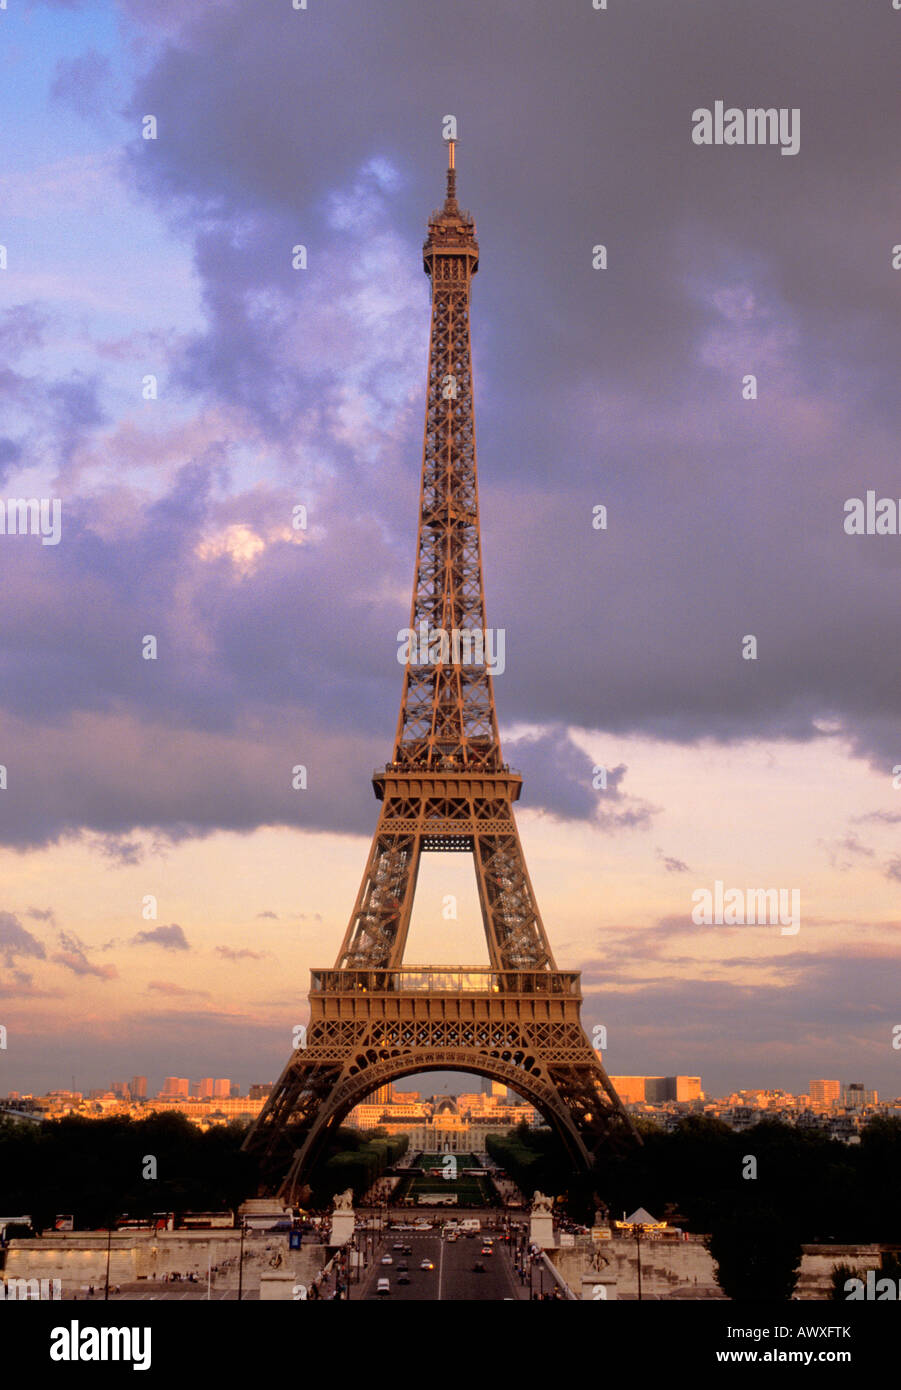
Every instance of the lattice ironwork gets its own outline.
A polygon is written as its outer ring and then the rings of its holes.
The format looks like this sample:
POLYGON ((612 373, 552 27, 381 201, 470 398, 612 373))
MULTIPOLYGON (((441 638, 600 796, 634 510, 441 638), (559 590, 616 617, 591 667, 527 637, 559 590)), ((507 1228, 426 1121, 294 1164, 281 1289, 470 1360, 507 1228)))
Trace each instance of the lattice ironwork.
POLYGON ((259 1155, 265 1185, 293 1199, 328 1135, 375 1087, 420 1070, 442 1069, 469 1071, 504 1082, 535 1105, 555 1129, 577 1168, 587 1170, 599 1145, 635 1131, 580 1023, 579 974, 557 971, 529 878, 513 813, 522 778, 502 760, 487 640, 479 522, 470 335, 470 284, 480 256, 473 219, 457 205, 452 142, 445 204, 431 216, 422 259, 432 284, 432 311, 417 550, 410 629, 419 639, 406 664, 392 761, 372 776, 381 811, 362 882, 334 970, 314 970, 307 1046, 293 1054, 244 1145, 259 1155), (403 964, 421 853, 441 851, 472 854, 491 967, 408 967, 403 964))

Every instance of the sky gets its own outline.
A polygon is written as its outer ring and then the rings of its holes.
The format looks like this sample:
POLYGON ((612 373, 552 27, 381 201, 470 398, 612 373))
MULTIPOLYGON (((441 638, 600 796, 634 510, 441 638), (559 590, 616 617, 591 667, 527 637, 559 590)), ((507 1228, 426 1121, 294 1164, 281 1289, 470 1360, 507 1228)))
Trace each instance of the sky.
MULTIPOLYGON (((475 214, 482 257, 473 290, 473 351, 487 623, 506 632, 506 669, 494 680, 504 755, 525 777, 517 822, 557 966, 582 971, 585 1027, 606 1026, 611 1074, 698 1074, 711 1095, 750 1085, 804 1091, 812 1077, 841 1078, 901 1096, 898 932, 901 927, 901 534, 847 534, 846 503, 871 491, 901 507, 898 289, 901 281, 897 66, 901 11, 834 0, 663 0, 557 1, 311 0, 303 11, 282 0, 12 0, 0 14, 4 148, 0 186, 0 496, 60 499, 60 543, 0 534, 0 1025, 0 1093, 176 1075, 274 1081, 306 1016, 309 970, 335 961, 378 817, 369 777, 390 755, 401 685, 396 636, 410 612, 430 305, 420 254, 429 212, 443 200, 443 117, 456 115, 459 200, 475 214), (798 149, 693 142, 693 113, 716 105, 797 110, 798 149), (715 886, 799 891, 800 928, 695 924, 692 903, 715 886)), ((424 860, 406 959, 444 963, 488 961, 469 859, 433 855, 424 860)))

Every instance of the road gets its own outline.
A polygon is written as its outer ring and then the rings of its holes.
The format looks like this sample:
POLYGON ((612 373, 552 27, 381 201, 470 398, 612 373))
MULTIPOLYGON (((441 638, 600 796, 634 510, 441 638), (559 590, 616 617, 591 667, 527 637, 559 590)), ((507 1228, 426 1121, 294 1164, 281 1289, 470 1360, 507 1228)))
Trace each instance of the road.
POLYGON ((481 1255, 482 1238, 461 1236, 455 1241, 443 1240, 438 1229, 426 1232, 388 1231, 377 1249, 375 1261, 365 1273, 363 1282, 351 1287, 351 1300, 384 1301, 499 1301, 522 1298, 524 1292, 503 1242, 495 1236, 494 1256, 481 1255), (407 1263, 410 1281, 408 1285, 398 1284, 399 1263, 407 1263), (384 1277, 390 1280, 390 1295, 377 1295, 377 1280, 384 1277), (396 1242, 410 1246, 412 1254, 407 1257, 393 1247, 396 1242), (436 1267, 431 1271, 420 1270, 420 1262, 425 1258, 431 1259, 436 1267), (391 1266, 381 1266, 380 1258, 389 1253, 393 1262, 391 1266), (485 1265, 485 1273, 473 1272, 476 1261, 485 1265))

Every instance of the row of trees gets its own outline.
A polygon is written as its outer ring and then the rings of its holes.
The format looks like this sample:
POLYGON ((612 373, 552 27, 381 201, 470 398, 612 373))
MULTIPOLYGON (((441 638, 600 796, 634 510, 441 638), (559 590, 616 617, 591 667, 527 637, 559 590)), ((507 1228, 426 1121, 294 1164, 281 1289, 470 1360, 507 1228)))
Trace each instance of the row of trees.
POLYGON ((203 1132, 178 1113, 158 1113, 141 1120, 116 1117, 100 1120, 70 1117, 33 1126, 0 1119, 0 1191, 5 1214, 30 1214, 38 1230, 52 1227, 56 1214, 73 1214, 78 1227, 105 1227, 125 1212, 134 1217, 150 1217, 154 1212, 233 1209, 255 1190, 256 1164, 239 1150, 246 1130, 237 1124, 203 1132))
MULTIPOLYGON (((880 1118, 872 1120, 861 1133, 861 1144, 849 1146, 818 1133, 766 1119, 740 1134, 714 1118, 690 1116, 669 1134, 639 1120, 643 1146, 609 1151, 599 1157, 594 1174, 597 1190, 604 1193, 612 1216, 624 1215, 641 1206, 691 1232, 706 1234, 721 1286, 731 1299, 788 1299, 795 1285, 804 1244, 861 1243, 901 1244, 901 1195, 894 1177, 901 1166, 901 1120, 880 1118)), ((573 1177, 572 1169, 550 1131, 532 1131, 521 1125, 512 1135, 491 1137, 488 1150, 529 1197, 535 1189, 565 1197, 571 1214, 590 1221, 593 1207, 584 1183, 573 1177)))
POLYGON ((355 1129, 342 1127, 337 1132, 330 1149, 314 1170, 311 1179, 310 1205, 315 1209, 325 1208, 334 1196, 350 1187, 357 1202, 383 1173, 401 1157, 408 1147, 409 1139, 403 1134, 390 1136, 380 1130, 369 1131, 365 1134, 355 1129))
MULTIPOLYGON (((140 1120, 117 1117, 95 1120, 73 1117, 31 1126, 0 1117, 0 1208, 5 1215, 30 1214, 37 1230, 51 1228, 57 1214, 73 1214, 77 1228, 105 1228, 123 1214, 141 1218, 160 1212, 234 1210, 258 1189, 257 1161, 240 1151, 247 1127, 236 1123, 203 1132, 178 1113, 159 1113, 140 1120)), ((355 1130, 341 1128, 312 1175, 311 1205, 324 1208, 335 1194, 351 1186, 357 1199, 406 1150, 407 1136, 388 1136, 378 1130, 364 1136, 355 1130)))

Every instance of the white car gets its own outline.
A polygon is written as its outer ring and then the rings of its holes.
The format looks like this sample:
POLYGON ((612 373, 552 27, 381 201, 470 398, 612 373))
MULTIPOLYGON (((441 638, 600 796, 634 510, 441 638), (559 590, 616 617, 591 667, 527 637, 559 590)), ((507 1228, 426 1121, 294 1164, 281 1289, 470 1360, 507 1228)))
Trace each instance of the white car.
POLYGON ((390 1281, 386 1278, 378 1278, 376 1291, 377 1295, 386 1295, 390 1294, 390 1281))
POLYGON ((382 1256, 380 1262, 382 1266, 389 1266, 393 1265, 393 1259, 391 1255, 387 1254, 382 1256))

